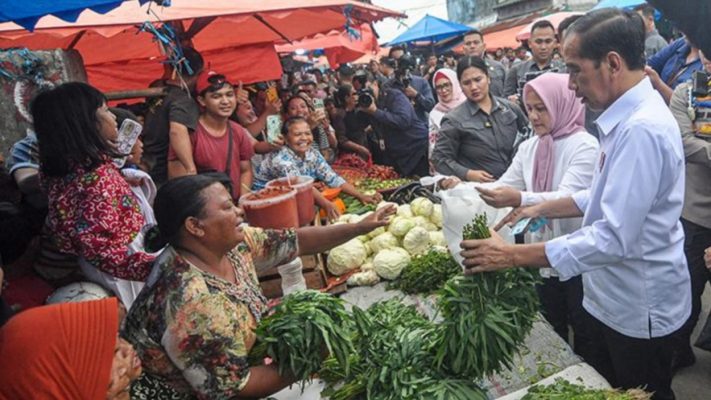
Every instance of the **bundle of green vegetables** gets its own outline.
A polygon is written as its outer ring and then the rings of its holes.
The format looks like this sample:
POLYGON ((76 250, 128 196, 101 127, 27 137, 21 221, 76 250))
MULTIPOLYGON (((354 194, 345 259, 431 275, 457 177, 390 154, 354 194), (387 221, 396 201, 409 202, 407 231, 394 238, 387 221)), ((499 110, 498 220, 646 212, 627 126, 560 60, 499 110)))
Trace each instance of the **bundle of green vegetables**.
MULTIPOLYGON (((503 271, 482 273, 466 276, 457 276, 448 281, 440 292, 438 307, 443 319, 436 346, 437 351, 435 362, 438 368, 455 377, 480 378, 499 371, 504 367, 510 367, 513 357, 529 332, 537 315, 538 303, 535 289, 536 275, 524 269, 516 268, 503 271)), ((464 227, 464 239, 485 239, 490 237, 486 216, 478 215, 473 222, 464 227)))
POLYGON ((411 306, 403 305, 398 299, 373 304, 366 312, 354 307, 355 332, 353 338, 356 350, 351 360, 351 369, 348 373, 333 358, 327 359, 319 376, 328 384, 322 394, 332 400, 343 400, 366 399, 379 400, 414 399, 463 399, 471 400, 486 399, 484 392, 471 380, 455 379, 439 373, 433 366, 436 342, 436 334, 437 326, 420 314, 411 306))
POLYGON ((639 389, 633 389, 625 391, 610 389, 590 389, 580 385, 571 383, 563 379, 557 378, 553 384, 549 385, 537 385, 530 388, 522 400, 566 400, 647 400, 651 399, 651 394, 639 389))
POLYGON ((450 278, 461 273, 461 268, 449 252, 432 249, 425 254, 413 257, 403 270, 398 280, 392 283, 391 287, 402 291, 407 294, 430 293, 439 290, 450 278))
MULTIPOLYGON (((376 208, 376 206, 372 204, 365 204, 356 198, 345 194, 341 194, 340 196, 346 208, 345 211, 346 214, 351 214, 360 215, 365 213, 369 211, 374 211, 376 208)), ((367 194, 373 194, 371 193, 364 193, 367 194)))
POLYGON ((300 381, 302 388, 322 366, 323 356, 327 352, 342 370, 348 372, 350 368, 349 357, 354 351, 351 335, 351 318, 346 311, 341 300, 331 295, 312 290, 307 290, 290 294, 284 297, 279 305, 275 307, 272 314, 262 319, 255 331, 258 340, 250 353, 250 360, 258 363, 266 357, 272 358, 277 365, 280 375, 290 374, 300 381))

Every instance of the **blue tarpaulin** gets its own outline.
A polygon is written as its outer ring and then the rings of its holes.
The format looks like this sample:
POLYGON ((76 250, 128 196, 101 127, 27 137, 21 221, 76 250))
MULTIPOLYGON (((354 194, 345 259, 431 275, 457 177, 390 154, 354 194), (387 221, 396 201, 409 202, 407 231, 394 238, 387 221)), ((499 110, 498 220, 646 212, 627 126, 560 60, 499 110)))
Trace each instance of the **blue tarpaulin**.
POLYGON ((626 8, 632 8, 644 3, 644 0, 602 0, 592 9, 609 8, 607 7, 626 8))
POLYGON ((422 41, 430 41, 435 42, 462 34, 474 29, 468 26, 452 22, 428 15, 419 21, 409 29, 388 43, 392 45, 409 42, 422 41))
MULTIPOLYGON (((125 0, 0 0, 0 23, 5 22, 13 22, 32 32, 40 18, 47 15, 52 15, 65 21, 70 22, 75 22, 83 10, 90 9, 95 12, 102 14, 106 13, 119 6, 125 0)), ((141 5, 151 0, 139 0, 141 5)), ((170 1, 163 1, 164 5, 168 5, 170 1)))

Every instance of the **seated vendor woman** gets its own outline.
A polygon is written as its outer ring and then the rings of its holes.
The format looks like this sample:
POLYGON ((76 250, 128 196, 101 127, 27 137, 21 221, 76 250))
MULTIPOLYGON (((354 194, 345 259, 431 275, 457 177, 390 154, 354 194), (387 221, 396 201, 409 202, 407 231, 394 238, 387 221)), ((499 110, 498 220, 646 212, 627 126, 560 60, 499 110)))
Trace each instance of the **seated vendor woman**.
MULTIPOLYGON (((370 195, 363 194, 337 174, 326 161, 321 154, 312 147, 313 137, 307 121, 301 117, 293 117, 286 120, 283 126, 283 130, 286 146, 265 156, 261 164, 255 169, 254 182, 254 189, 262 189, 268 181, 288 176, 305 175, 321 181, 330 187, 339 187, 345 193, 356 198, 364 203, 378 203, 381 199, 380 194, 370 195)), ((324 199, 317 191, 316 200, 319 205, 327 209, 330 219, 334 217, 331 203, 324 199)))
POLYGON ((166 243, 170 244, 157 260, 152 273, 129 313, 123 334, 135 347, 143 363, 145 373, 156 377, 177 392, 200 398, 258 398, 270 395, 295 382, 292 376, 280 376, 276 364, 249 366, 247 356, 255 341, 254 329, 267 309, 267 304, 259 285, 256 271, 287 263, 299 255, 319 253, 385 225, 387 218, 394 213, 394 207, 384 207, 358 223, 282 230, 269 230, 250 227, 243 224, 243 211, 235 206, 229 193, 218 181, 203 175, 180 177, 167 183, 158 191, 154 207, 158 226, 147 238, 149 248, 159 248, 166 243))

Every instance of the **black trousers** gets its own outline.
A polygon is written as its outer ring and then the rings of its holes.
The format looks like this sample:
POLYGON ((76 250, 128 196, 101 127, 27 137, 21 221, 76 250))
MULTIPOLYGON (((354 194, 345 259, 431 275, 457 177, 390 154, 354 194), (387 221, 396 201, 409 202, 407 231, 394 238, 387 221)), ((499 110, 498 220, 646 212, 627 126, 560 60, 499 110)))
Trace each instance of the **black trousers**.
POLYGON ((691 280, 692 308, 691 313, 689 318, 678 334, 678 345, 677 350, 681 353, 692 351, 690 345, 690 339, 693 331, 698 321, 701 308, 701 298, 707 281, 711 283, 711 272, 706 268, 704 260, 704 250, 711 246, 711 229, 696 224, 685 219, 681 219, 685 235, 685 239, 684 248, 691 280))
POLYGON ((678 331, 663 337, 647 339, 640 339, 626 336, 610 328, 586 312, 588 331, 593 339, 587 362, 606 378, 613 387, 628 389, 642 387, 650 392, 654 392, 652 400, 674 400, 675 397, 671 387, 672 375, 671 367, 675 341, 675 336, 678 331))
POLYGON ((568 342, 568 326, 572 327, 573 333, 573 348, 576 354, 587 360, 588 356, 587 351, 591 345, 592 339, 587 331, 586 314, 582 306, 583 294, 582 277, 578 276, 569 280, 561 282, 557 277, 543 278, 542 283, 536 287, 541 304, 541 311, 546 320, 551 324, 558 335, 568 342))

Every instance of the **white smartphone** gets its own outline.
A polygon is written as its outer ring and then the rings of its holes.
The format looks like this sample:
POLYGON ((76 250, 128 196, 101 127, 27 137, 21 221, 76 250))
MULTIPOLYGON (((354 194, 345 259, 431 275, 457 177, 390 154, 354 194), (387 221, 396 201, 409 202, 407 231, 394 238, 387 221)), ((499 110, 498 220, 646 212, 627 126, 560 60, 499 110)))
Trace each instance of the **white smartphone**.
POLYGON ((267 126, 267 136, 266 138, 268 143, 273 143, 278 139, 281 134, 282 122, 281 118, 277 115, 269 115, 266 120, 267 126))
MULTIPOLYGON (((122 123, 120 128, 119 128, 117 141, 118 143, 118 153, 127 155, 130 154, 133 147, 142 131, 142 127, 140 123, 130 119, 125 119, 122 123)), ((127 156, 123 157, 113 159, 115 165, 119 168, 123 167, 126 161, 127 156)))

